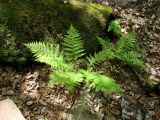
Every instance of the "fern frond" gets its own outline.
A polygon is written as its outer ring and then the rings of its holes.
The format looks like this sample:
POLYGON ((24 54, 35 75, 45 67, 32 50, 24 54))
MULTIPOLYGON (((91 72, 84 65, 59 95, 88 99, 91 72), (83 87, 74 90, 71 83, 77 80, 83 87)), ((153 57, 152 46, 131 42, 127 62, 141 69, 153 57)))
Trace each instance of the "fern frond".
POLYGON ((49 82, 49 86, 53 86, 55 84, 64 84, 69 91, 73 90, 75 86, 75 85, 79 85, 82 81, 83 83, 83 74, 82 74, 79 72, 71 72, 65 71, 67 72, 63 71, 54 71, 56 72, 52 72, 50 75, 50 79, 51 79, 49 82))
POLYGON ((59 51, 59 45, 55 46, 57 47, 53 46, 53 44, 46 44, 42 42, 33 42, 31 43, 25 44, 25 46, 31 50, 33 54, 34 53, 36 57, 36 59, 37 61, 49 64, 52 67, 56 69, 62 69, 67 70, 72 69, 69 65, 65 63, 62 53, 62 52, 59 51))
POLYGON ((145 66, 144 62, 142 62, 139 58, 142 56, 140 54, 136 52, 131 51, 126 53, 122 55, 121 56, 121 60, 125 63, 126 63, 130 66, 137 69, 141 69, 145 68, 145 66))
POLYGON ((85 75, 83 76, 87 79, 85 80, 87 87, 88 85, 91 89, 92 88, 96 89, 96 91, 109 92, 113 92, 122 94, 120 93, 122 93, 122 89, 115 83, 113 79, 104 75, 100 72, 84 71, 83 69, 81 72, 85 75))
POLYGON ((102 45, 103 49, 110 49, 111 48, 111 44, 109 38, 108 37, 104 37, 106 38, 104 39, 100 37, 97 37, 98 40, 101 45, 102 45))
POLYGON ((84 51, 85 51, 83 45, 82 39, 80 33, 71 25, 68 32, 66 33, 69 33, 65 36, 63 46, 64 44, 64 49, 66 60, 70 62, 75 60, 80 57, 81 57, 85 54, 84 51))
POLYGON ((114 20, 109 23, 108 32, 112 31, 118 34, 121 34, 121 28, 119 20, 114 20))
POLYGON ((115 56, 112 50, 113 49, 105 49, 99 52, 94 54, 94 56, 89 55, 91 56, 89 57, 87 57, 87 58, 89 62, 88 67, 95 67, 93 66, 99 64, 107 59, 113 59, 115 56))
POLYGON ((117 51, 121 51, 119 52, 123 51, 127 51, 132 50, 132 49, 137 47, 136 44, 136 33, 134 32, 132 32, 127 36, 122 35, 116 44, 116 47, 117 51))

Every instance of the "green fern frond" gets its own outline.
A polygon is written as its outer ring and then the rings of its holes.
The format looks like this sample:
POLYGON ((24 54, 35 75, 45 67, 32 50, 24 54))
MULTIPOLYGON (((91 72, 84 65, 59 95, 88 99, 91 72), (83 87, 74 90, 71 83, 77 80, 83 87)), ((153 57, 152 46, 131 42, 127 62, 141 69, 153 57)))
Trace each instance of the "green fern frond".
POLYGON ((104 39, 100 37, 97 37, 98 40, 101 45, 102 45, 103 49, 110 49, 111 48, 111 44, 109 38, 108 37, 104 37, 106 38, 104 39))
POLYGON ((99 64, 107 59, 113 59, 115 56, 112 50, 113 49, 105 49, 99 52, 94 54, 94 56, 89 55, 91 56, 89 57, 87 57, 87 58, 89 62, 88 67, 95 67, 93 66, 99 64))
POLYGON ((54 44, 46 44, 42 42, 31 42, 33 43, 26 44, 24 45, 32 51, 32 53, 34 53, 36 57, 36 60, 40 62, 46 63, 50 65, 54 68, 57 69, 62 69, 67 70, 72 69, 69 65, 65 63, 62 52, 59 51, 59 45, 55 46, 52 45, 54 44))
POLYGON ((106 37, 105 40, 103 38, 97 37, 97 38, 99 42, 102 46, 103 50, 102 48, 102 51, 99 52, 94 54, 92 57, 91 54, 89 58, 88 56, 87 58, 89 62, 88 67, 93 67, 95 65, 99 64, 107 59, 114 59, 115 57, 114 50, 112 45, 109 41, 109 38, 106 37))
POLYGON ((121 34, 121 28, 119 20, 114 20, 109 23, 108 32, 113 31, 114 33, 121 34))
MULTIPOLYGON (((35 55, 36 56, 36 60, 42 62, 49 64, 52 68, 56 69, 50 74, 50 78, 49 85, 51 86, 57 84, 64 84, 69 91, 73 90, 75 86, 81 84, 79 83, 84 82, 86 83, 88 87, 93 88, 94 88, 98 91, 109 92, 113 92, 120 93, 121 90, 118 85, 116 85, 114 81, 110 78, 101 74, 100 72, 96 72, 81 70, 74 69, 73 67, 66 63, 65 62, 62 52, 59 49, 59 45, 55 46, 52 44, 46 44, 42 42, 32 42, 34 43, 25 44, 25 46, 31 50, 35 55)), ((67 60, 71 62, 71 61, 75 60, 85 54, 84 53, 83 44, 81 40, 80 34, 71 26, 67 36, 65 36, 65 38, 64 43, 67 60)), ((100 62, 105 60, 106 58, 110 58, 114 56, 114 54, 111 48, 111 46, 108 50, 107 48, 100 52, 94 55, 93 58, 91 55, 88 59, 90 63, 89 66, 91 66, 91 67, 90 71, 94 65, 100 62)))
MULTIPOLYGON (((95 66, 93 65, 99 64, 107 59, 115 59, 120 60, 125 63, 132 67, 137 68, 143 69, 145 67, 144 63, 140 60, 140 56, 142 56, 137 52, 136 52, 138 48, 139 48, 137 43, 136 42, 136 33, 134 31, 125 36, 122 32, 120 38, 115 45, 111 43, 110 43, 108 38, 105 40, 99 37, 97 37, 97 38, 99 42, 102 46, 103 50, 99 52, 94 54, 94 56, 91 56, 87 58, 89 62, 88 66, 89 68, 95 66)), ((109 24, 112 26, 109 26, 109 30, 119 29, 120 25, 117 21, 113 21, 109 24), (116 28, 111 28, 114 27, 116 28)))
POLYGON ((85 81, 87 86, 90 86, 88 87, 96 89, 96 91, 109 92, 113 92, 121 94, 122 93, 122 89, 120 89, 120 87, 115 83, 113 79, 102 74, 102 72, 98 72, 86 71, 82 70, 81 72, 85 75, 83 76, 87 79, 85 81))
POLYGON ((66 60, 70 62, 75 60, 80 57, 81 57, 85 54, 84 51, 85 51, 83 45, 82 39, 80 34, 71 24, 69 31, 66 33, 69 33, 65 36, 63 46, 64 44, 64 51, 66 59, 66 60))
POLYGON ((82 81, 83 83, 83 75, 79 72, 71 72, 65 71, 67 72, 63 71, 55 71, 50 74, 50 78, 51 80, 49 82, 49 86, 53 86, 55 84, 64 84, 69 91, 72 91, 74 89, 75 85, 79 85, 82 81))
POLYGON ((125 63, 126 63, 130 66, 137 69, 144 69, 145 67, 144 61, 143 63, 139 58, 142 56, 140 54, 136 52, 131 51, 126 53, 121 55, 121 60, 125 63))
POLYGON ((118 41, 117 40, 116 47, 117 51, 121 51, 119 52, 124 51, 132 50, 132 49, 137 47, 136 42, 136 33, 134 32, 132 32, 127 36, 122 35, 118 41))

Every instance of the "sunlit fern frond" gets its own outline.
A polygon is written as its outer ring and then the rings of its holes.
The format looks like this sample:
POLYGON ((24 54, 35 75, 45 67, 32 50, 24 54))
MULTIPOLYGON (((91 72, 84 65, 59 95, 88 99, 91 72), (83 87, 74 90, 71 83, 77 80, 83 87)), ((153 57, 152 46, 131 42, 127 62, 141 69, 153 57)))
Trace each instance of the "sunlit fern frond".
POLYGON ((85 54, 84 50, 85 52, 82 39, 80 33, 71 25, 67 33, 69 33, 65 36, 63 46, 64 44, 64 51, 66 60, 70 62, 76 60, 76 59, 81 57, 85 54))
POLYGON ((113 31, 114 33, 121 34, 121 30, 120 21, 118 20, 114 20, 109 23, 108 32, 113 31))
POLYGON ((83 75, 79 72, 73 71, 75 72, 61 71, 55 71, 50 74, 50 78, 51 80, 49 82, 49 86, 52 86, 56 84, 64 84, 69 91, 72 91, 76 85, 79 85, 82 81, 83 83, 83 75))
POLYGON ((72 69, 69 65, 65 63, 62 52, 60 52, 59 47, 59 45, 55 46, 53 44, 49 44, 48 42, 48 44, 41 42, 33 42, 31 43, 25 44, 25 46, 31 50, 33 54, 34 53, 36 57, 36 59, 37 61, 45 63, 51 65, 53 68, 58 69, 64 69, 69 70, 67 69, 72 69))
POLYGON ((122 89, 120 89, 120 88, 115 82, 112 78, 109 77, 102 74, 102 72, 98 72, 86 71, 82 70, 81 72, 85 75, 83 76, 87 79, 85 81, 88 87, 89 86, 91 88, 93 88, 97 90, 97 91, 108 92, 113 92, 121 94, 122 93, 122 89))

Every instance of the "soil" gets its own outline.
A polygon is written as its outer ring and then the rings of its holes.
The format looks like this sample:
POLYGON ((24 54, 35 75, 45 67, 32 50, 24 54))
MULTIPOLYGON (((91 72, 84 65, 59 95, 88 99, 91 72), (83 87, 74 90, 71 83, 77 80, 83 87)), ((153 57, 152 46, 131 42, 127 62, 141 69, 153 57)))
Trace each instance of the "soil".
MULTIPOLYGON (((122 26, 122 31, 127 34, 129 31, 135 30, 137 34, 137 39, 144 53, 143 59, 146 63, 147 67, 144 73, 139 76, 130 68, 125 65, 119 63, 113 64, 115 63, 104 62, 97 68, 112 76, 122 87, 125 91, 125 95, 121 96, 110 94, 103 94, 104 104, 103 102, 104 115, 103 120, 120 120, 125 119, 132 120, 136 120, 138 113, 143 113, 141 120, 160 120, 160 90, 156 89, 149 91, 146 90, 146 83, 143 79, 149 79, 153 84, 155 86, 160 84, 160 18, 159 12, 160 8, 160 0, 144 0, 141 2, 138 1, 129 3, 123 6, 118 6, 115 2, 108 0, 91 0, 89 1, 97 2, 101 4, 110 5, 112 6, 114 10, 113 14, 119 18, 122 26)), ((11 98, 15 102, 22 112, 22 113, 27 120, 43 120, 46 116, 50 120, 66 120, 67 113, 72 107, 78 94, 78 90, 72 93, 68 92, 63 85, 60 85, 52 87, 47 87, 48 77, 51 70, 49 66, 41 64, 32 64, 24 66, 18 66, 0 65, 0 100, 7 98, 11 98)))

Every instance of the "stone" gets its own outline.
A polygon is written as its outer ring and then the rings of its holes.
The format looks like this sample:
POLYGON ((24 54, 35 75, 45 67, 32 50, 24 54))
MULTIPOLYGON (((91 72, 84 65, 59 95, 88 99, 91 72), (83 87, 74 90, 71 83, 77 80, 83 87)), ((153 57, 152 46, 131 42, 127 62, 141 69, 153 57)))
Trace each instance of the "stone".
POLYGON ((7 100, 0 101, 0 120, 26 120, 23 116, 20 111, 17 107, 15 103, 10 99, 5 99, 7 100))
POLYGON ((31 101, 28 101, 26 104, 29 106, 33 104, 35 102, 31 101))
POLYGON ((103 120, 104 114, 103 112, 104 110, 102 106, 102 102, 100 97, 96 95, 96 92, 89 89, 85 89, 87 90, 83 90, 80 95, 76 100, 74 104, 69 112, 67 116, 67 120, 103 120))
POLYGON ((157 73, 155 68, 151 67, 150 69, 151 73, 153 76, 157 76, 157 73))

